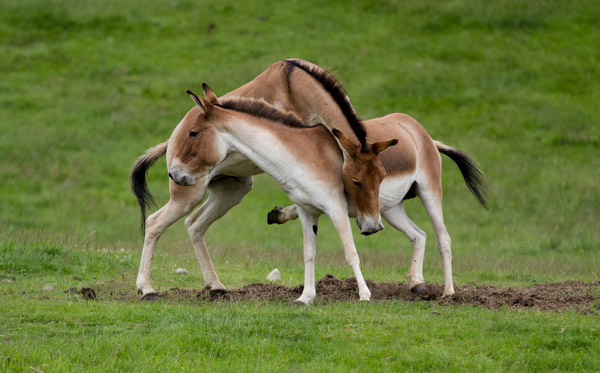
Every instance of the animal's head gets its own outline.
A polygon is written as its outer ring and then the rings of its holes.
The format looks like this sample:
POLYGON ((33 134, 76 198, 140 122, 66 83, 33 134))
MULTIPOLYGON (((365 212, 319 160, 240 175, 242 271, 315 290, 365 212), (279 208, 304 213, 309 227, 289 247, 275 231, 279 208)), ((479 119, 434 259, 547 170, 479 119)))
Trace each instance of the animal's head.
POLYGON ((194 185, 198 179, 207 176, 225 156, 218 140, 217 131, 213 124, 217 115, 215 107, 218 103, 217 97, 208 85, 202 83, 205 98, 199 97, 189 90, 186 91, 197 105, 189 111, 173 132, 169 141, 167 156, 169 177, 178 185, 183 186, 194 185))
POLYGON ((338 140, 344 154, 343 179, 344 187, 346 192, 349 196, 357 212, 357 222, 362 235, 369 235, 377 232, 383 228, 379 211, 379 191, 380 185, 386 174, 385 169, 377 156, 390 147, 398 143, 396 139, 372 143, 365 147, 360 144, 353 141, 337 129, 333 129, 333 134, 338 140))

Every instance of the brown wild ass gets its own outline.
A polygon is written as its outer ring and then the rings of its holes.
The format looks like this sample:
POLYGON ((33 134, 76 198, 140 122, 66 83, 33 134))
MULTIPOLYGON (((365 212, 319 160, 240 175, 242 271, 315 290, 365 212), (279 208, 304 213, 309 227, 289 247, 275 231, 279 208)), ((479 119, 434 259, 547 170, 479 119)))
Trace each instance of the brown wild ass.
MULTIPOLYGON (((166 153, 170 185, 170 201, 145 221, 145 238, 137 284, 138 292, 146 299, 154 297, 156 293, 150 284, 150 269, 156 243, 161 234, 172 224, 192 211, 203 199, 208 189, 209 196, 206 202, 184 221, 205 277, 205 284, 213 291, 224 291, 224 286, 219 282, 211 262, 204 240, 205 230, 240 201, 252 186, 252 175, 266 172, 276 180, 282 189, 295 204, 303 232, 305 277, 303 294, 294 302, 309 305, 315 298, 314 261, 316 253, 316 234, 319 215, 325 213, 330 217, 342 241, 346 260, 352 268, 357 281, 361 300, 369 300, 370 292, 361 273, 348 217, 348 204, 345 196, 342 172, 345 154, 354 155, 362 148, 337 129, 333 129, 333 133, 344 150, 342 151, 329 131, 323 126, 308 127, 294 114, 280 111, 262 100, 236 97, 218 100, 211 89, 203 83, 206 100, 189 92, 197 106, 190 110, 176 128, 168 141, 148 150, 135 164, 132 171, 132 188, 138 199, 143 215, 151 199, 145 180, 146 172, 152 164, 166 153)), ((398 141, 388 140, 366 144, 376 156, 398 141)), ((377 172, 384 176, 384 170, 378 162, 380 168, 377 172)))
MULTIPOLYGON (((322 124, 332 132, 335 128, 345 135, 352 143, 360 145, 359 150, 350 154, 343 151, 343 180, 346 191, 357 211, 357 220, 362 234, 368 235, 383 229, 379 212, 379 186, 385 175, 383 168, 375 150, 370 147, 367 141, 367 134, 362 123, 344 90, 334 77, 321 67, 300 59, 287 59, 273 64, 249 83, 221 97, 223 98, 238 97, 250 97, 264 100, 278 109, 292 112, 299 116, 300 120, 310 126, 322 124)), ((345 148, 339 144, 342 150, 345 148)))
MULTIPOLYGON (((443 261, 444 281, 444 296, 454 295, 451 261, 451 240, 445 227, 442 210, 441 159, 439 153, 445 154, 457 164, 469 188, 481 204, 485 207, 485 186, 482 173, 475 165, 474 161, 468 154, 433 140, 422 126, 413 118, 405 114, 395 113, 382 117, 365 121, 364 124, 370 141, 377 141, 390 136, 399 140, 398 144, 379 156, 387 174, 380 187, 380 206, 381 214, 386 221, 406 235, 413 245, 413 253, 410 271, 410 290, 417 293, 425 292, 426 286, 422 271, 425 246, 426 235, 406 214, 403 201, 418 196, 423 203, 434 229, 437 239, 437 245, 443 261)), ((278 206, 268 214, 268 224, 282 224, 298 217, 296 205, 283 208, 278 206)), ((352 207, 349 203, 349 213, 354 214, 352 207)))

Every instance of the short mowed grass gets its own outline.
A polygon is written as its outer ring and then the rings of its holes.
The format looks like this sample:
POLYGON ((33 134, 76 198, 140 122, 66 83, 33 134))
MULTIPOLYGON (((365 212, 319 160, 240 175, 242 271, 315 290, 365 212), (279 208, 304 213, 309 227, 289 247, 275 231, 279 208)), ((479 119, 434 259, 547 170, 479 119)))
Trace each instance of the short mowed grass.
MULTIPOLYGON (((150 304, 98 294, 98 301, 86 301, 64 290, 109 283, 119 292, 134 294, 141 247, 138 210, 127 181, 131 163, 148 148, 165 140, 192 104, 184 92, 206 81, 219 96, 249 81, 277 60, 299 56, 336 72, 362 118, 372 118, 392 112, 406 112, 421 122, 434 138, 473 154, 486 174, 489 187, 489 209, 485 210, 470 196, 455 165, 443 159, 444 210, 447 227, 452 238, 454 282, 517 287, 566 280, 598 281, 600 274, 600 105, 600 7, 596 1, 353 1, 233 2, 65 1, 6 0, 0 3, 0 268, 0 371, 234 371, 317 371, 428 370, 493 371, 522 370, 599 371, 600 327, 597 315, 524 312, 401 302, 363 304, 344 302, 297 309, 286 303, 211 303, 160 301, 150 304)), ((275 266, 282 271, 282 284, 294 287, 304 281, 299 223, 267 227, 266 214, 273 206, 290 202, 265 175, 256 177, 254 191, 209 230, 206 237, 219 278, 229 288, 262 281, 275 266)), ((158 289, 202 287, 203 279, 182 223, 177 223, 160 239, 154 263, 153 286, 158 289), (176 267, 188 268, 190 276, 173 276, 176 267)), ((390 226, 372 237, 355 236, 365 278, 378 281, 406 281, 412 250, 408 241, 390 226)), ((352 276, 330 222, 322 216, 318 237, 317 278, 331 273, 340 278, 352 276)), ((429 234, 424 275, 430 283, 444 280, 434 234, 418 200, 407 201, 407 213, 429 234)), ((164 160, 149 172, 150 187, 160 206, 169 199, 164 160)))
MULTIPOLYGON (((196 300, 143 302, 116 300, 99 292, 97 301, 85 300, 62 289, 116 282, 115 291, 124 291, 136 262, 129 253, 67 247, 48 243, 15 245, 3 243, 1 259, 3 276, 8 272, 15 274, 17 279, 11 286, 3 286, 2 322, 0 363, 4 371, 233 371, 401 371, 412 370, 457 371, 550 370, 575 371, 595 371, 598 367, 596 352, 600 346, 600 330, 596 315, 590 316, 538 312, 492 311, 476 307, 452 307, 429 303, 396 301, 371 303, 341 302, 311 307, 295 307, 283 302, 200 302, 196 300), (40 285, 51 282, 59 291, 41 292, 40 285), (16 257, 16 247, 21 247, 22 259, 16 257), (36 264, 33 255, 43 261, 36 264)), ((171 276, 171 286, 192 287, 200 280, 171 276)), ((159 275, 160 281, 170 281, 159 275)))

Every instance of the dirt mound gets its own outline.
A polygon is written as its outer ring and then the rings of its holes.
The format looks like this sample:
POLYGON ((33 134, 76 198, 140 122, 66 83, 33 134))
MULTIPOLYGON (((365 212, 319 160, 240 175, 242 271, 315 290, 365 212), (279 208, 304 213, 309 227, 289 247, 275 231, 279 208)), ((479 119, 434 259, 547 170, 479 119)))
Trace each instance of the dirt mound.
MULTIPOLYGON (((372 294, 371 301, 375 302, 395 300, 414 301, 429 301, 444 305, 464 305, 481 306, 491 309, 507 308, 514 309, 534 309, 544 311, 563 311, 572 310, 579 313, 600 313, 600 282, 591 283, 577 282, 576 281, 538 285, 528 288, 503 288, 484 285, 466 285, 455 288, 456 295, 449 298, 442 298, 443 286, 439 284, 428 284, 428 290, 419 295, 411 293, 407 283, 381 283, 366 281, 372 294)), ((255 283, 223 293, 210 292, 206 289, 198 290, 175 288, 159 293, 159 298, 169 300, 179 300, 193 298, 203 301, 241 301, 250 300, 273 301, 292 301, 302 294, 303 286, 289 287, 277 284, 267 284, 255 283)), ((327 275, 316 283, 317 296, 316 305, 340 301, 358 301, 357 281, 352 277, 342 281, 331 275, 327 275)))

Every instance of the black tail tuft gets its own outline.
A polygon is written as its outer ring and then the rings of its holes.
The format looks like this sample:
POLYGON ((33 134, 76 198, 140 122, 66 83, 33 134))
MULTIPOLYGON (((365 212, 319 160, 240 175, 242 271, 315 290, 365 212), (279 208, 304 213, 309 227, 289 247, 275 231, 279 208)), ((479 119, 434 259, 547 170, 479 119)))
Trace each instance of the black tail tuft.
POLYGON ((469 189, 472 193, 483 206, 487 209, 486 195, 487 197, 487 189, 484 176, 481 170, 477 166, 475 160, 468 154, 466 152, 443 145, 444 146, 437 146, 439 152, 451 158, 458 166, 469 189))
POLYGON ((146 174, 149 169, 160 157, 166 153, 167 143, 166 142, 148 150, 145 154, 138 158, 132 169, 130 176, 131 186, 133 192, 137 199, 140 208, 141 216, 141 228, 142 236, 145 232, 145 226, 147 211, 151 208, 157 206, 149 190, 146 179, 146 174))

